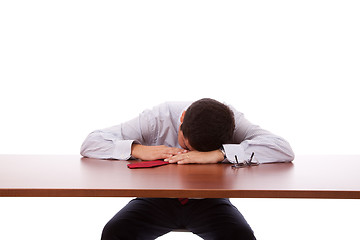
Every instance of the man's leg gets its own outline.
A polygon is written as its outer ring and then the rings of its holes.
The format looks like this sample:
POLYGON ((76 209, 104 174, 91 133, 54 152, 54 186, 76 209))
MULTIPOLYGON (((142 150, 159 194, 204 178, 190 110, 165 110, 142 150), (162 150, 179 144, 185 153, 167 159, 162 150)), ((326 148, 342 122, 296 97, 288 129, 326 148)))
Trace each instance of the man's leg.
POLYGON ((152 240, 172 230, 180 227, 178 222, 179 208, 179 202, 174 199, 150 198, 137 198, 132 200, 109 221, 103 229, 102 240, 128 240, 133 239, 152 240))
POLYGON ((188 204, 184 206, 184 225, 189 230, 206 240, 225 240, 229 239, 234 240, 252 240, 256 239, 251 228, 242 215, 235 206, 234 207, 228 199, 200 199, 198 200, 190 200, 188 204))

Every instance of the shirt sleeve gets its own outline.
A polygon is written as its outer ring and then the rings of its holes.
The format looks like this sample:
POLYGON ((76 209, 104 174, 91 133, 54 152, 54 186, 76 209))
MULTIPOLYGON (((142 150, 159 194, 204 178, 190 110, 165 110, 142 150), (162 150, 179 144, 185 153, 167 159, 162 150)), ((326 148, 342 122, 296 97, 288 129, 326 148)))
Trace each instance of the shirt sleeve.
POLYGON ((255 159, 262 163, 285 162, 291 162, 294 158, 294 153, 289 143, 284 139, 258 126, 251 123, 245 118, 243 114, 233 109, 236 124, 233 139, 233 144, 225 144, 223 145, 226 155, 226 161, 233 163, 235 163, 235 154, 239 161, 248 160, 253 152, 255 159))
POLYGON ((81 155, 85 157, 105 159, 110 159, 127 160, 131 158, 131 149, 133 142, 146 145, 151 145, 152 139, 155 139, 156 127, 156 122, 150 110, 146 110, 137 117, 125 123, 101 130, 97 130, 89 134, 83 143, 80 151, 81 155))

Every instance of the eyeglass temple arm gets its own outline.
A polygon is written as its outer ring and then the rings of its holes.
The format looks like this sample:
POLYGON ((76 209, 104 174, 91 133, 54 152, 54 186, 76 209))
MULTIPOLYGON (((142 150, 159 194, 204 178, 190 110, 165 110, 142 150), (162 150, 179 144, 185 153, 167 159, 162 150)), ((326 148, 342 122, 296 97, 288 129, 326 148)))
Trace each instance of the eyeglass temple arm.
POLYGON ((253 158, 254 154, 254 153, 253 151, 250 157, 249 162, 250 163, 252 163, 253 158))
POLYGON ((239 164, 237 157, 237 155, 235 155, 236 164, 239 164))

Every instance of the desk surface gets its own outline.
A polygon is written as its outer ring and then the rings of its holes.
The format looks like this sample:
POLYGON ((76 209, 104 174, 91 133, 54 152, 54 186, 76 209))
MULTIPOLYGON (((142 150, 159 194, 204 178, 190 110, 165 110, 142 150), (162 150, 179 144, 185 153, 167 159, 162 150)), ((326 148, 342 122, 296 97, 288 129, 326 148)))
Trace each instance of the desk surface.
POLYGON ((331 155, 327 156, 297 156, 293 163, 284 163, 266 164, 240 169, 232 169, 230 164, 184 165, 171 164, 154 168, 136 169, 127 169, 127 164, 134 161, 105 160, 85 158, 78 156, 21 155, 0 155, 0 196, 39 197, 176 197, 211 198, 217 197, 240 198, 351 198, 360 199, 360 156, 335 156, 331 155))

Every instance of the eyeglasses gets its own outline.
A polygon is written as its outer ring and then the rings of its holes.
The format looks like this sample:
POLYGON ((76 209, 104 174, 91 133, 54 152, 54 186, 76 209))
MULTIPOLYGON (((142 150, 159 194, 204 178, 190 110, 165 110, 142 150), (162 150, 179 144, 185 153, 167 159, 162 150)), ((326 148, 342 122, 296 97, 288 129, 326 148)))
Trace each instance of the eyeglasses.
POLYGON ((230 167, 235 168, 242 168, 252 166, 256 166, 260 164, 259 161, 255 160, 254 157, 254 151, 251 155, 249 160, 244 160, 244 161, 239 163, 239 162, 236 155, 235 156, 236 163, 230 167))

